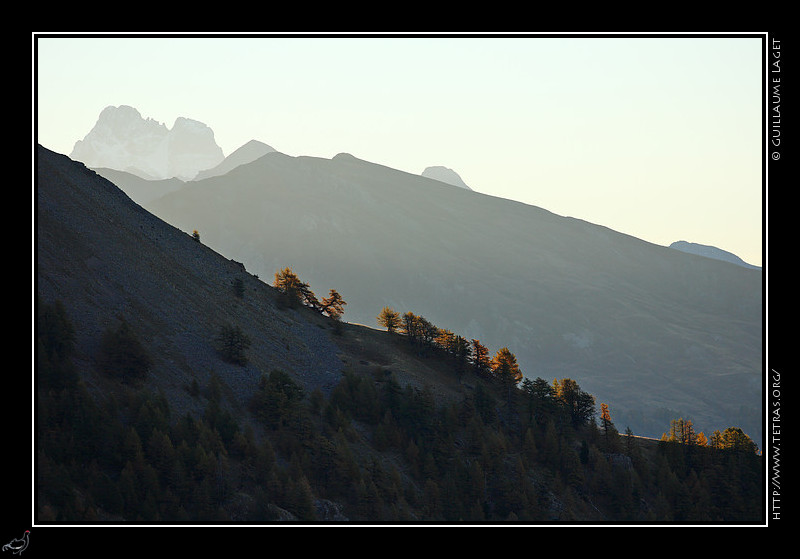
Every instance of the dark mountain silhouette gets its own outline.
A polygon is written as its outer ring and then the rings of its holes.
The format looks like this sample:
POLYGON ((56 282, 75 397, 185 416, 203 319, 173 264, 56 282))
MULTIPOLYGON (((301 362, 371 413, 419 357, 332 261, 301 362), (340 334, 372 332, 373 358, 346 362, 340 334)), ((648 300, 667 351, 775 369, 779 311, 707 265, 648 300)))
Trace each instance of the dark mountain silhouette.
POLYGON ((739 425, 758 442, 761 426, 762 324, 762 273, 662 247, 577 219, 562 217, 536 207, 480 194, 341 154, 331 159, 292 157, 274 151, 223 176, 197 182, 145 205, 155 214, 184 231, 199 230, 205 243, 265 278, 288 265, 315 289, 336 286, 348 302, 347 320, 372 326, 383 305, 420 314, 437 326, 483 342, 493 351, 505 345, 514 351, 526 377, 573 378, 612 409, 619 425, 631 427, 637 434, 659 437, 672 417, 690 418, 701 431, 739 425))
POLYGON ((712 258, 728 262, 749 268, 760 269, 760 267, 747 263, 738 256, 730 252, 717 247, 684 241, 678 241, 671 244, 670 248, 705 257, 712 258))

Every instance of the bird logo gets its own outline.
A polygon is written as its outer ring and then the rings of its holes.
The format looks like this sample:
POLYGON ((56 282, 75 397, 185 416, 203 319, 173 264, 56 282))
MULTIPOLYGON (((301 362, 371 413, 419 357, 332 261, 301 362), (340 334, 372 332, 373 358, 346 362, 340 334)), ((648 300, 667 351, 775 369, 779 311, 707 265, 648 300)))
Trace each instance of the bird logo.
POLYGON ((14 554, 20 554, 27 548, 29 541, 29 537, 30 531, 26 530, 22 538, 18 539, 14 539, 8 543, 3 546, 3 551, 10 551, 14 554))

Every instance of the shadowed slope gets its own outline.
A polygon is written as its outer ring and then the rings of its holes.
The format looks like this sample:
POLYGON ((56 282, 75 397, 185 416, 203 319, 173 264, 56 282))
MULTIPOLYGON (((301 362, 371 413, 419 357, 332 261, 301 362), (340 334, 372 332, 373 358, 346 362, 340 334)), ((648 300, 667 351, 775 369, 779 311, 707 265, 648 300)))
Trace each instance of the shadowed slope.
MULTIPOLYGON (((294 375, 307 389, 332 387, 340 379, 341 362, 325 328, 293 311, 277 311, 273 289, 236 264, 142 209, 114 185, 78 163, 40 147, 37 152, 36 292, 42 302, 62 301, 76 330, 78 369, 87 372, 96 371, 94 359, 103 332, 123 320, 128 322, 155 362, 149 378, 155 388, 168 394, 178 417, 188 411, 201 412, 185 390, 196 379, 204 387, 213 372, 223 377, 230 391, 230 402, 235 406, 245 407, 261 375, 277 367, 294 375), (215 340, 224 324, 238 325, 253 341, 246 367, 223 362, 215 348, 215 340), (232 285, 237 278, 244 283, 244 297, 236 296, 232 285)), ((103 378, 90 376, 91 384, 103 389, 103 378)))

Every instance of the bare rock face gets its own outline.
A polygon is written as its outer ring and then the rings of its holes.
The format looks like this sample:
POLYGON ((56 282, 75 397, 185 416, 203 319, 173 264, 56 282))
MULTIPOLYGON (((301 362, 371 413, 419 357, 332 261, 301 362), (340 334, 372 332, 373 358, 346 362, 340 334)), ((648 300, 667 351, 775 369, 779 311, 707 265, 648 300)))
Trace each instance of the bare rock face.
POLYGON ((201 171, 218 165, 224 158, 221 148, 216 144, 213 131, 203 123, 183 117, 177 119, 172 129, 150 118, 146 119, 133 107, 123 105, 118 107, 109 106, 102 111, 96 124, 83 140, 76 142, 70 157, 92 168, 108 168, 128 172, 149 180, 178 177, 183 180, 191 180, 201 171))

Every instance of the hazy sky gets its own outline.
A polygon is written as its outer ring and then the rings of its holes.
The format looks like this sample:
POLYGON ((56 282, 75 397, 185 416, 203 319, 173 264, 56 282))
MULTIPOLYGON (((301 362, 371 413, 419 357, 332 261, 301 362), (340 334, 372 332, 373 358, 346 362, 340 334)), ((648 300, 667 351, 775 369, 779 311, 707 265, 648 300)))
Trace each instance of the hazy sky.
POLYGON ((415 174, 434 164, 453 168, 473 190, 539 206, 558 214, 576 217, 665 246, 678 239, 718 246, 756 265, 762 265, 762 43, 760 38, 549 37, 407 38, 145 37, 34 37, 34 113, 39 144, 65 155, 93 128, 103 107, 128 105, 171 128, 179 116, 208 124, 226 156, 253 138, 291 156, 308 155, 329 158, 341 152, 415 174))

